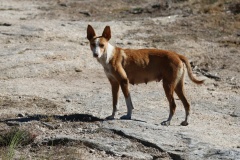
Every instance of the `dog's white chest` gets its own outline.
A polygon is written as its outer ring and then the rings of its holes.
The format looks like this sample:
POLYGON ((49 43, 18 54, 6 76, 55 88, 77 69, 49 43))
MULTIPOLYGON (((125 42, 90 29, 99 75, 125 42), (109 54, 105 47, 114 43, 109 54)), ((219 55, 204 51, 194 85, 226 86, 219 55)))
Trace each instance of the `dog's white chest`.
POLYGON ((103 66, 105 74, 106 74, 108 78, 113 78, 114 76, 112 74, 112 68, 111 64, 110 64, 106 62, 106 58, 104 54, 99 60, 98 58, 98 62, 103 66))
POLYGON ((115 79, 114 75, 112 73, 113 68, 112 67, 110 64, 105 64, 104 66, 103 64, 104 71, 107 77, 113 79, 114 78, 115 79))

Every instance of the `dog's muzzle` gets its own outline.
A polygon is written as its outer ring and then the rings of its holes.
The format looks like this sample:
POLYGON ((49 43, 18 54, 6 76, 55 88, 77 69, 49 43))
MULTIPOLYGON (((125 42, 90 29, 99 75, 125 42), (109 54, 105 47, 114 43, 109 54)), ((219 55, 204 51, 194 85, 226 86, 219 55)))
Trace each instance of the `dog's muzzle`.
POLYGON ((97 53, 93 53, 93 57, 97 58, 98 56, 98 54, 97 53))

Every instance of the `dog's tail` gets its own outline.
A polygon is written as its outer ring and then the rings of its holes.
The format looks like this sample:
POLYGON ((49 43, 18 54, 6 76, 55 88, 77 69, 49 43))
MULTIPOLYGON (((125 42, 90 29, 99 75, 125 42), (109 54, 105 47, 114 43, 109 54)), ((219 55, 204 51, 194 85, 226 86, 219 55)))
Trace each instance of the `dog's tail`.
POLYGON ((187 70, 189 78, 195 83, 198 84, 203 84, 204 80, 197 80, 193 75, 191 66, 188 60, 185 56, 181 55, 179 55, 179 57, 181 60, 181 61, 185 63, 187 70))

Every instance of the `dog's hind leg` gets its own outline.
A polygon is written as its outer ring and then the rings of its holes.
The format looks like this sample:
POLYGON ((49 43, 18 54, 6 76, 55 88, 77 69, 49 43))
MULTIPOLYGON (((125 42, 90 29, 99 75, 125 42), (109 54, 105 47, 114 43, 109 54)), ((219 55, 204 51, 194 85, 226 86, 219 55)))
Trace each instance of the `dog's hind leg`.
POLYGON ((184 76, 182 76, 182 77, 178 83, 175 89, 175 91, 179 98, 182 102, 184 106, 185 110, 185 115, 186 113, 185 117, 185 121, 182 122, 181 125, 186 126, 188 125, 188 118, 190 110, 190 105, 187 100, 184 92, 184 76))
POLYGON ((112 103, 113 107, 112 115, 111 115, 105 118, 110 120, 113 119, 114 119, 116 112, 117 112, 118 104, 119 90, 120 86, 118 82, 119 81, 113 80, 109 78, 110 84, 111 82, 112 91, 113 105, 112 103))
POLYGON ((176 106, 173 95, 174 91, 175 83, 173 82, 168 82, 168 81, 163 79, 163 87, 167 98, 169 102, 170 112, 169 111, 169 116, 167 120, 162 122, 161 125, 166 125, 166 126, 170 125, 171 120, 175 112, 176 106))

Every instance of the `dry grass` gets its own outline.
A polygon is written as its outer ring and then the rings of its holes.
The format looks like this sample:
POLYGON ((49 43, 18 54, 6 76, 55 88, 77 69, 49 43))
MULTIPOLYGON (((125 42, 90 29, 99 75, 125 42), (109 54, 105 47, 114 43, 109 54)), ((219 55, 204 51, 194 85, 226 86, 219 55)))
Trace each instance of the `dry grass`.
POLYGON ((14 158, 16 148, 21 146, 25 146, 33 142, 36 136, 30 133, 29 131, 25 130, 21 130, 17 128, 14 128, 8 131, 4 132, 3 131, 0 135, 0 144, 1 150, 0 148, 1 158, 4 159, 9 160, 14 158))
POLYGON ((49 146, 43 146, 37 151, 34 153, 36 154, 31 157, 38 159, 45 159, 49 160, 58 159, 88 159, 84 154, 84 152, 89 152, 83 148, 75 146, 75 144, 71 144, 74 146, 65 145, 49 146))
POLYGON ((54 116, 48 116, 40 118, 40 121, 43 122, 52 122, 56 119, 55 118, 54 116))

